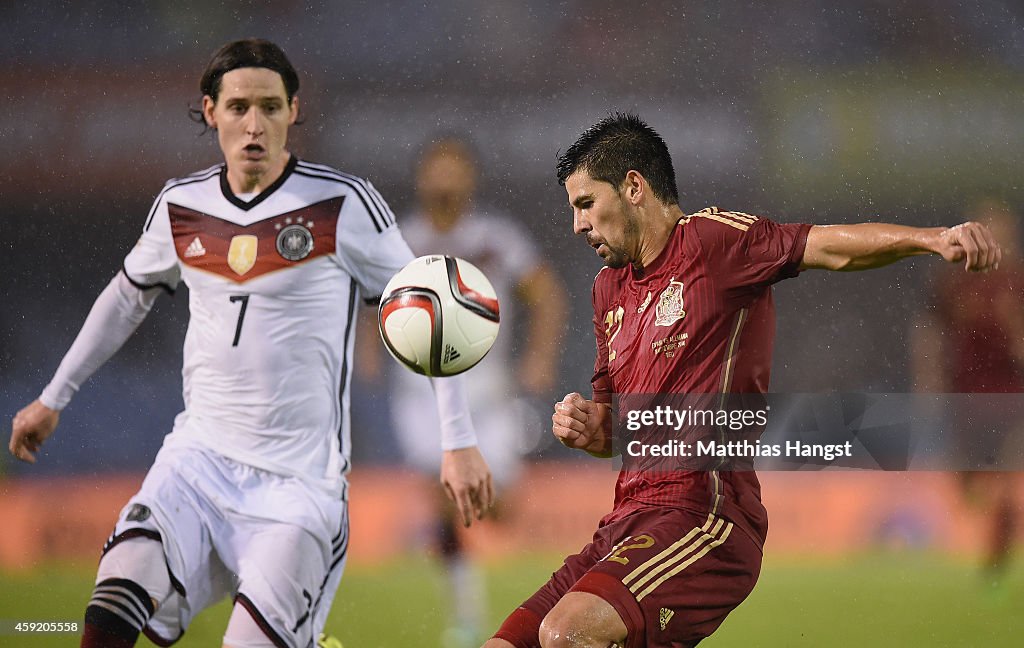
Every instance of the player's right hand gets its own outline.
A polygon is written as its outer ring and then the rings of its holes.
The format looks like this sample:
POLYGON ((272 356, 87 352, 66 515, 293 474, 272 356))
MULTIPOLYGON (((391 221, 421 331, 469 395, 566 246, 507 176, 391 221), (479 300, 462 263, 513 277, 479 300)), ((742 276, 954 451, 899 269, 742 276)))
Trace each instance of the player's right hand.
POLYGON ((12 422, 12 432, 9 447, 11 454, 23 461, 34 464, 36 460, 34 453, 38 452, 41 446, 53 432, 59 421, 60 412, 49 408, 42 404, 39 400, 35 400, 16 414, 12 422))
POLYGON ((560 402, 555 404, 552 416, 552 432, 559 442, 570 448, 583 450, 593 455, 605 457, 610 456, 611 448, 610 439, 606 433, 607 406, 583 398, 579 393, 574 392, 566 395, 560 402))
POLYGON ((474 519, 482 519, 485 512, 493 506, 495 499, 495 494, 491 472, 478 448, 473 446, 465 448, 445 451, 442 454, 441 471, 441 481, 449 498, 455 505, 459 518, 465 527, 469 527, 474 519))
POLYGON ((1001 249, 987 225, 971 221, 943 230, 938 237, 939 245, 936 251, 948 262, 963 262, 965 270, 972 272, 984 272, 997 269, 1002 256, 1001 249))

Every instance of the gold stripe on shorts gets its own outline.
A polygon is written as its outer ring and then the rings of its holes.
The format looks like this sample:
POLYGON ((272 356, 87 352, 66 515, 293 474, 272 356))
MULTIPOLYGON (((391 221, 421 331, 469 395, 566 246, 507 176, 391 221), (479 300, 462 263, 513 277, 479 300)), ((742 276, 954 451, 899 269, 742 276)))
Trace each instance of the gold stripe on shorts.
POLYGON ((634 593, 638 587, 643 585, 651 577, 662 569, 664 561, 681 549, 685 550, 685 548, 706 535, 716 520, 714 515, 709 514, 706 522, 703 527, 695 527, 679 540, 645 562, 624 577, 623 584, 629 586, 634 593), (639 578, 647 569, 654 567, 646 576, 639 578), (638 578, 637 582, 632 582, 638 578))
MULTIPOLYGON (((717 547, 724 543, 729 536, 734 525, 731 522, 725 525, 719 536, 715 537, 719 530, 722 519, 711 534, 705 534, 701 539, 711 541, 706 543, 696 542, 692 548, 697 552, 662 575, 642 591, 636 594, 636 601, 640 601, 668 579, 676 575, 717 547)), ((672 562, 676 562, 686 552, 680 552, 672 562)))
POLYGON ((733 524, 709 514, 706 523, 701 527, 695 527, 679 540, 629 573, 623 580, 624 585, 628 586, 639 601, 666 580, 681 571, 714 548, 724 542, 731 531, 733 524))

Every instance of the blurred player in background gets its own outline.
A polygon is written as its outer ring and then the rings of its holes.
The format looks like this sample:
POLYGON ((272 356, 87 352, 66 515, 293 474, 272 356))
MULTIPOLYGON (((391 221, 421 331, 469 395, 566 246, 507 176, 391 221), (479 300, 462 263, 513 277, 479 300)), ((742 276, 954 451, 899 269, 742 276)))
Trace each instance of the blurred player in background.
MULTIPOLYGON (((121 347, 144 318, 161 292, 173 292, 181 280, 189 287, 190 320, 184 347, 184 411, 178 416, 139 492, 124 507, 99 564, 96 586, 86 610, 82 646, 113 648, 134 645, 141 630, 161 646, 179 640, 195 614, 228 595, 235 600, 223 641, 226 646, 311 647, 323 627, 344 567, 348 540, 349 387, 357 301, 378 297, 389 277, 413 258, 385 202, 368 181, 299 159, 286 149, 287 133, 298 117, 298 76, 282 50, 268 41, 250 39, 229 43, 215 53, 201 79, 202 107, 194 115, 216 133, 225 162, 165 185, 147 217, 141 238, 95 303, 78 336, 41 396, 14 416, 10 451, 29 463, 57 425, 60 413, 84 381, 121 347)), ((437 383, 437 406, 442 412, 442 477, 466 522, 482 513, 491 501, 490 475, 477 448, 460 381, 437 383)))
MULTIPOLYGON (((491 212, 474 203, 478 160, 467 139, 449 134, 432 141, 423 151, 416 172, 416 192, 419 210, 401 221, 403 234, 415 254, 445 254, 464 258, 482 270, 494 286, 501 306, 502 330, 488 356, 465 376, 472 417, 480 429, 480 448, 489 463, 499 492, 508 488, 520 473, 521 455, 531 443, 527 430, 529 408, 519 396, 550 398, 557 373, 566 309, 564 288, 521 223, 505 215, 491 212)), ((479 645, 487 607, 481 575, 465 554, 463 543, 448 512, 444 511, 438 521, 436 542, 446 566, 454 614, 443 641, 445 646, 479 645)), ((408 371, 392 371, 391 407, 393 424, 406 463, 427 474, 439 459, 436 443, 431 443, 439 424, 427 379, 408 371)))
MULTIPOLYGON (((999 271, 983 277, 968 277, 945 268, 935 277, 932 308, 915 322, 912 358, 916 390, 928 393, 970 394, 1024 394, 1024 264, 1020 257, 1021 234, 1018 215, 1005 203, 986 199, 968 209, 968 218, 987 224, 1004 248, 999 271)), ((949 413, 955 437, 955 460, 980 471, 957 474, 969 502, 985 509, 989 525, 986 531, 984 570, 987 586, 998 585, 1004 577, 1019 524, 1020 505, 1016 498, 1019 474, 1005 471, 1011 461, 1019 462, 1024 432, 1024 412, 1016 401, 972 398, 969 407, 959 406, 949 413)))
MULTIPOLYGON (((611 456, 613 423, 612 398, 614 394, 765 394, 768 389, 775 321, 771 285, 807 269, 860 270, 879 267, 911 255, 935 253, 974 272, 997 266, 1000 250, 986 227, 970 222, 951 228, 917 228, 875 223, 840 226, 777 223, 762 217, 710 207, 688 216, 680 209, 672 161, 662 137, 634 115, 615 114, 588 128, 558 160, 558 180, 566 187, 576 233, 585 237, 607 266, 598 273, 593 288, 594 328, 597 345, 592 400, 572 392, 554 406, 553 433, 565 445, 601 457, 611 456)), ((512 613, 486 647, 689 647, 711 634, 753 589, 759 574, 768 521, 754 471, 652 470, 626 463, 617 480, 613 511, 602 519, 591 543, 565 563, 542 588, 512 613)))

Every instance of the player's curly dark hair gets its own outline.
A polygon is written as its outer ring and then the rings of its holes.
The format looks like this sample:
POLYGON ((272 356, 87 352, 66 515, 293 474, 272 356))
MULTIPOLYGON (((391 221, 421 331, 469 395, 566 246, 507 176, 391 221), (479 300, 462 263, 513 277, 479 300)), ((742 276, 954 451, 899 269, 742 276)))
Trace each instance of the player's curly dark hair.
MULTIPOLYGON (((235 69, 247 67, 265 68, 276 72, 281 76, 286 92, 287 100, 290 104, 299 88, 299 80, 297 72, 281 48, 274 43, 267 40, 255 38, 248 38, 230 42, 219 48, 212 56, 200 80, 200 90, 203 96, 209 95, 216 103, 221 89, 222 76, 235 69)), ((203 133, 207 130, 201 102, 199 108, 189 106, 189 115, 192 120, 204 126, 203 133)))
POLYGON ((569 176, 578 171, 585 171, 594 179, 610 183, 613 187, 618 188, 630 170, 638 171, 648 182, 655 196, 665 204, 678 204, 679 199, 673 164, 666 144, 662 137, 635 114, 616 112, 596 123, 581 134, 578 138, 558 159, 556 168, 559 184, 564 185, 569 176))

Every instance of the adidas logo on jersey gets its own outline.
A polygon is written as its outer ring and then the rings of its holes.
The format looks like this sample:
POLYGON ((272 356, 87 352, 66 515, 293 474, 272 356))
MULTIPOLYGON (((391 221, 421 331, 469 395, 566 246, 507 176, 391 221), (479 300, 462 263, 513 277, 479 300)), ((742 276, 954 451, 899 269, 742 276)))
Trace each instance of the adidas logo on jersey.
POLYGON ((659 615, 660 628, 663 632, 665 630, 669 622, 674 615, 674 611, 666 608, 661 608, 659 615))
POLYGON ((443 363, 447 364, 457 359, 462 355, 454 347, 450 345, 446 345, 443 359, 443 363))
POLYGON ((207 251, 197 235, 192 241, 185 250, 184 255, 187 258, 192 258, 205 255, 207 251))

